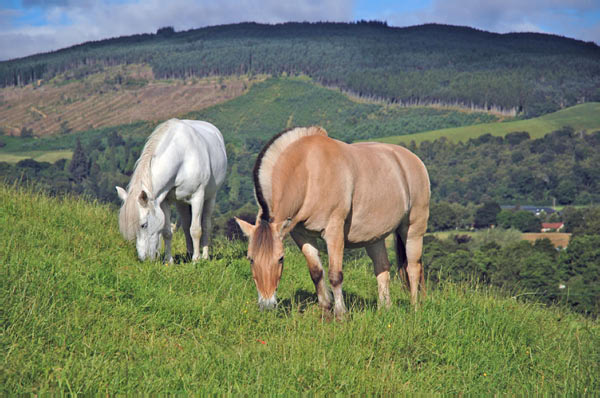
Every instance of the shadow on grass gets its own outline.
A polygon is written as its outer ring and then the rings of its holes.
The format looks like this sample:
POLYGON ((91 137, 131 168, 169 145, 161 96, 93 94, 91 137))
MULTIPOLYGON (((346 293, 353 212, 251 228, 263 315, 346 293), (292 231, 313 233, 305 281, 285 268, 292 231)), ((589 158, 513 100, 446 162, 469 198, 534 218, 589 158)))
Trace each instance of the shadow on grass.
POLYGON ((173 257, 174 263, 174 264, 178 264, 187 263, 191 262, 191 255, 189 254, 177 254, 173 257))
MULTIPOLYGON (((307 291, 303 289, 300 289, 295 292, 293 299, 287 298, 280 300, 278 305, 281 315, 288 315, 293 311, 298 311, 299 313, 303 313, 312 307, 318 307, 318 299, 316 293, 307 291)), ((347 293, 344 293, 344 302, 348 311, 358 311, 362 312, 366 310, 376 310, 378 306, 377 299, 363 297, 351 292, 347 293)), ((329 315, 330 315, 331 311, 323 311, 329 315)))

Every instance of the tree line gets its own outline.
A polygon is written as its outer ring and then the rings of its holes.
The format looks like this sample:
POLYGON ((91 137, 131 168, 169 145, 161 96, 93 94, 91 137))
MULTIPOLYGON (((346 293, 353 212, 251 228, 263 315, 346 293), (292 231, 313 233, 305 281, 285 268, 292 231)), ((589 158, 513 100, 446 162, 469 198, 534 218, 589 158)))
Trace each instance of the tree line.
POLYGON ((21 85, 52 77, 70 70, 93 71, 95 66, 139 63, 150 64, 157 78, 183 78, 199 76, 254 74, 287 75, 305 74, 325 85, 338 87, 358 95, 407 105, 441 103, 536 116, 582 102, 600 100, 600 48, 595 44, 544 34, 496 34, 463 27, 433 24, 401 28, 388 27, 386 23, 374 21, 360 21, 356 23, 290 23, 271 25, 247 23, 211 27, 178 32, 169 27, 159 29, 156 34, 136 35, 86 43, 58 51, 0 63, 0 86, 21 85))

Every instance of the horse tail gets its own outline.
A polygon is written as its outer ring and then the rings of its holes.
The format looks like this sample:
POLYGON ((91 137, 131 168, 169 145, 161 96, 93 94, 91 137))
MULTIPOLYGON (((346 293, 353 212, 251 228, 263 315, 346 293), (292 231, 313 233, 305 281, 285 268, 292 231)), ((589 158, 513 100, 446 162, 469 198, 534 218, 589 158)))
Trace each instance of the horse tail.
POLYGON ((402 237, 402 226, 399 226, 394 232, 395 243, 396 259, 398 276, 401 279, 405 286, 409 287, 409 282, 406 269, 407 265, 407 259, 405 243, 402 237))

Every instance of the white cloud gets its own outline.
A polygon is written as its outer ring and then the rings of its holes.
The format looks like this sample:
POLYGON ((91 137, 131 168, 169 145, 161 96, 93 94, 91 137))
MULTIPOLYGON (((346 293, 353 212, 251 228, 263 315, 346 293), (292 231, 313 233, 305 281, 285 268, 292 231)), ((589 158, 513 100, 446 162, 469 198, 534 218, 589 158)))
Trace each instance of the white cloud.
POLYGON ((589 15, 600 15, 600 4, 595 0, 458 0, 451 1, 434 0, 427 6, 414 12, 406 14, 395 14, 388 19, 390 25, 403 26, 433 22, 473 27, 489 31, 502 33, 513 32, 532 32, 551 33, 586 40, 594 40, 600 44, 600 35, 592 33, 598 32, 600 21, 589 15))

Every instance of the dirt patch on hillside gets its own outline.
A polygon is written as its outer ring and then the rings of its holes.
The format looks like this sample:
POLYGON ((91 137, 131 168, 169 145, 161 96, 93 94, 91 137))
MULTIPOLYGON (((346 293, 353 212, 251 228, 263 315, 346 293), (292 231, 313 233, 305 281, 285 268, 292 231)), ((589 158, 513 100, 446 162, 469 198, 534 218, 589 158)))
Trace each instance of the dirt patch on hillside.
POLYGON ((555 233, 550 232, 546 233, 523 233, 523 239, 529 241, 533 242, 538 239, 542 239, 546 238, 550 240, 555 247, 559 247, 566 248, 569 243, 571 235, 570 233, 555 233))
POLYGON ((19 135, 23 127, 31 130, 37 136, 77 131, 138 121, 158 121, 180 116, 236 97, 244 93, 252 82, 246 77, 219 77, 199 79, 175 80, 155 80, 149 66, 129 65, 109 68, 80 78, 60 76, 48 82, 41 81, 22 87, 9 87, 0 89, 0 129, 11 135, 19 135))

